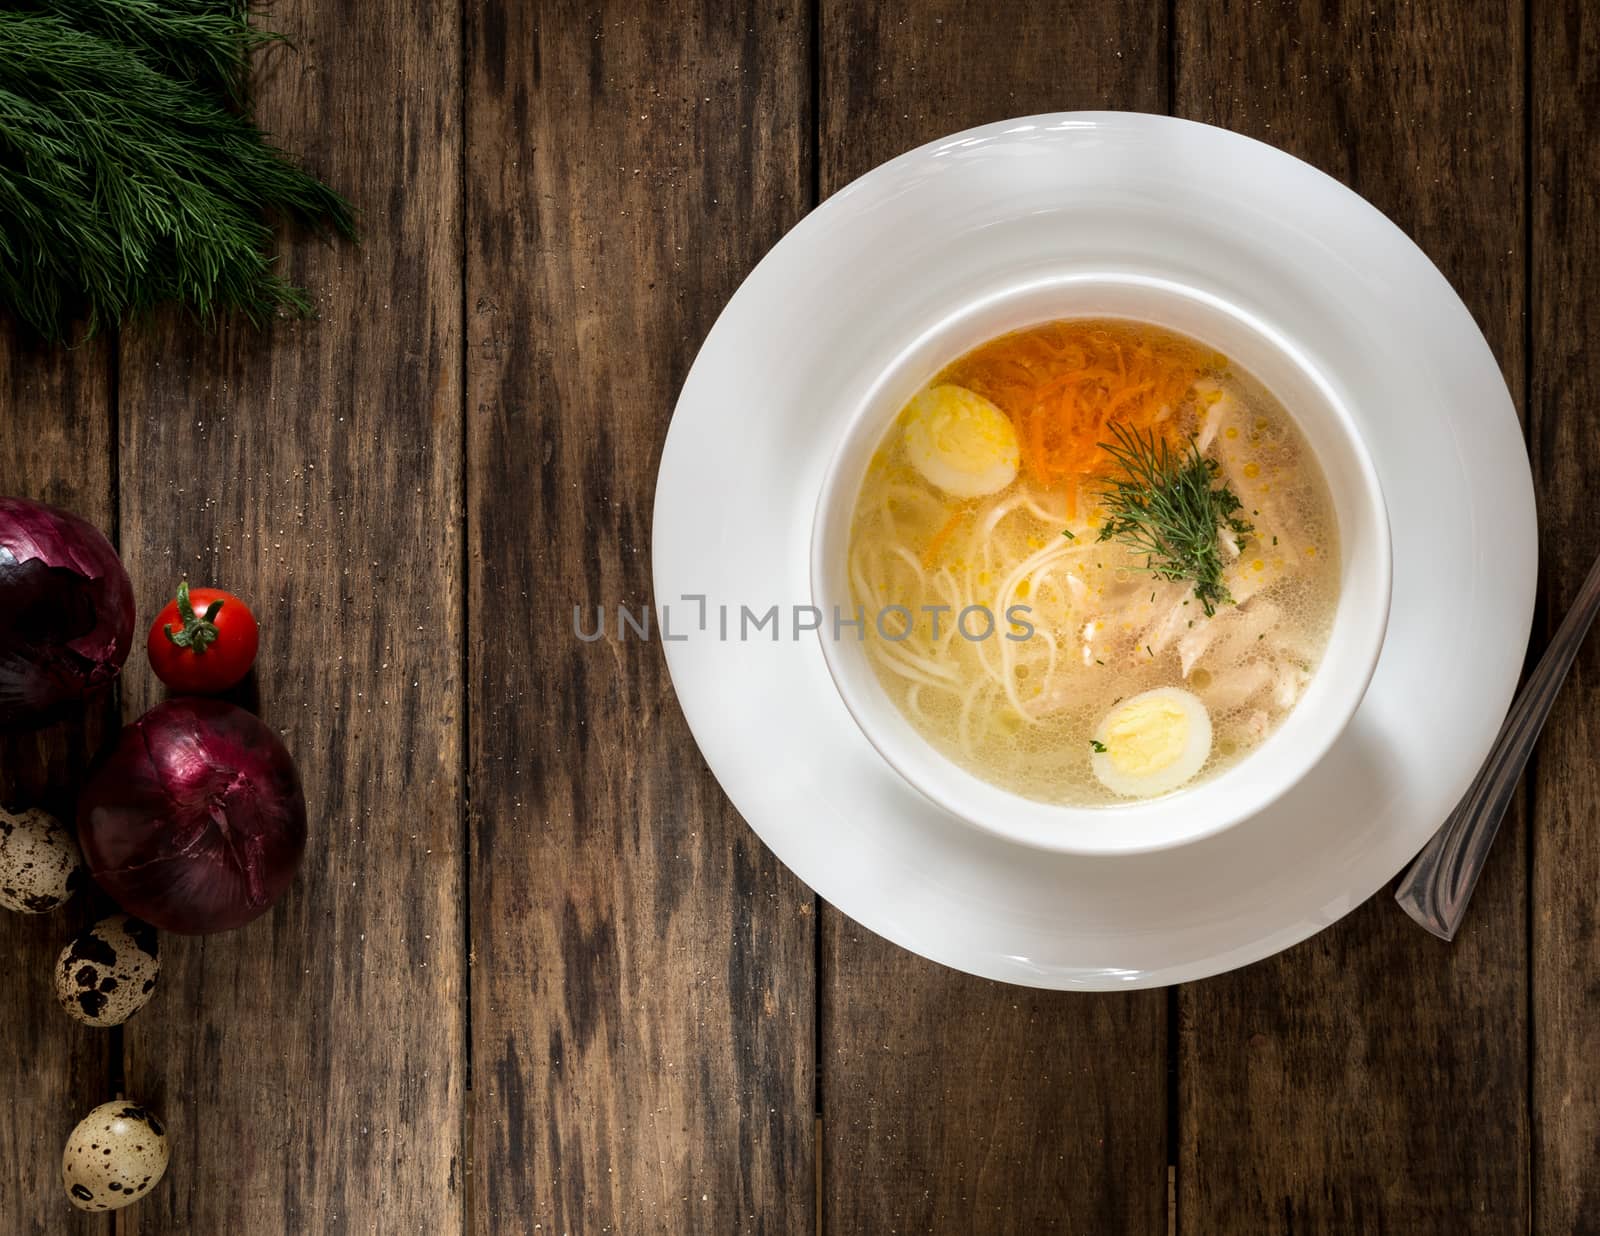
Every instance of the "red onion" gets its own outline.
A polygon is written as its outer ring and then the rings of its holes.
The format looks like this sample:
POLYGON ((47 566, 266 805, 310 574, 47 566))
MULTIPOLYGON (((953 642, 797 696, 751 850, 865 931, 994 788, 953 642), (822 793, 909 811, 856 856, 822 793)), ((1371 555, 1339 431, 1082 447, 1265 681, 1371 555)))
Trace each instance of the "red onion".
POLYGON ((130 649, 135 612, 130 580, 110 542, 95 527, 75 515, 25 499, 0 497, 0 729, 42 724, 117 677, 130 649))
POLYGON ((198 935, 238 927, 263 913, 289 888, 307 840, 304 796, 292 758, 270 729, 253 714, 218 699, 181 697, 162 702, 123 730, 113 751, 79 799, 78 836, 91 875, 123 910, 164 930, 198 935))

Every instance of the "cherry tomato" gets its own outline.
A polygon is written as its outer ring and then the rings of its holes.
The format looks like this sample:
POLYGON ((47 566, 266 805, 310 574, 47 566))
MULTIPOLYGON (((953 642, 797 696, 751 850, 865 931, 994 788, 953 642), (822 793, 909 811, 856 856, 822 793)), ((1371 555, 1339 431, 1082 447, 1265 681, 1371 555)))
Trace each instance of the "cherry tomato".
POLYGON ((225 691, 243 679, 255 661, 259 640, 258 623, 248 606, 230 593, 210 588, 190 589, 186 580, 179 584, 176 598, 165 606, 150 628, 147 643, 148 657, 158 677, 172 690, 183 693, 204 694, 225 691))

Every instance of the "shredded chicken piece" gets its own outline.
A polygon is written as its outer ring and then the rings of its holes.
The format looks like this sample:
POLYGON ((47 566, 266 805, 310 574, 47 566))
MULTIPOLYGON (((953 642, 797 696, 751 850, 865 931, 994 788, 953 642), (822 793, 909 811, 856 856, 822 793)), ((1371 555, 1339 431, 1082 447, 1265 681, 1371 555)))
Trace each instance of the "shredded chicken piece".
POLYGON ((1255 527, 1245 550, 1272 550, 1274 556, 1282 556, 1291 569, 1297 565, 1305 542, 1305 529, 1275 491, 1262 492, 1263 487, 1245 473, 1250 461, 1244 457, 1249 444, 1243 432, 1231 440, 1225 433, 1212 436, 1215 448, 1211 453, 1220 466, 1222 477, 1243 503, 1242 515, 1255 527))
POLYGON ((1278 625, 1282 615, 1280 606, 1263 598, 1243 605, 1222 608, 1210 618, 1199 621, 1178 640, 1178 648, 1183 675, 1186 679, 1203 658, 1214 664, 1224 664, 1247 655, 1262 637, 1278 625))
POLYGON ((1242 406, 1235 396, 1225 390, 1212 379, 1201 379, 1194 384, 1198 413, 1199 426, 1195 442, 1202 453, 1206 453, 1216 436, 1229 425, 1236 427, 1242 422, 1242 406))
POLYGON ((1310 675, 1297 665, 1280 662, 1276 666, 1276 678, 1273 690, 1273 703, 1279 710, 1287 710, 1294 705, 1310 680, 1310 675))
POLYGON ((1169 583, 1166 607, 1140 634, 1137 644, 1139 651, 1148 648, 1150 653, 1159 655, 1188 630, 1190 622, 1198 623, 1203 620, 1203 609, 1195 598, 1194 586, 1169 583))
POLYGON ((1273 666, 1264 661, 1253 661, 1216 674, 1208 685, 1198 692, 1209 708, 1215 712, 1226 712, 1241 706, 1273 684, 1275 679, 1273 666))

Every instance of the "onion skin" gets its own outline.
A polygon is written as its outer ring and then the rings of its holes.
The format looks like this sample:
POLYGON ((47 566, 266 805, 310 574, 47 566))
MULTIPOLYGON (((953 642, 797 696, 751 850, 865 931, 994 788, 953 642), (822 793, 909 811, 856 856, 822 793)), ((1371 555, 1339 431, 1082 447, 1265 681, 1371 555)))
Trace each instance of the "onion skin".
POLYGON ((132 643, 135 607, 130 579, 109 540, 90 523, 65 511, 23 499, 0 497, 0 730, 30 728, 52 721, 89 695, 109 685, 119 674, 132 643))
POLYGON ((306 843, 306 809, 301 784, 291 756, 268 727, 253 714, 219 699, 180 697, 163 702, 123 729, 114 749, 81 796, 78 811, 79 839, 91 876, 123 910, 163 930, 184 934, 204 934, 236 928, 265 913, 293 883, 306 843))

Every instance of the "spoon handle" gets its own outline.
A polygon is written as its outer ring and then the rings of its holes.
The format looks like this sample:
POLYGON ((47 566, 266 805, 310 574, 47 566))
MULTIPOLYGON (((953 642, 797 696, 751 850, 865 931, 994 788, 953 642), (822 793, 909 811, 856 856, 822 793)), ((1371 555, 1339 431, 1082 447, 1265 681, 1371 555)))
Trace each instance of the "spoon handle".
POLYGON ((1600 607, 1600 562, 1598 558, 1549 646, 1513 704, 1482 768, 1460 803, 1412 863, 1395 892, 1397 902, 1417 923, 1443 940, 1452 940, 1459 928, 1500 823, 1574 659, 1600 607))

